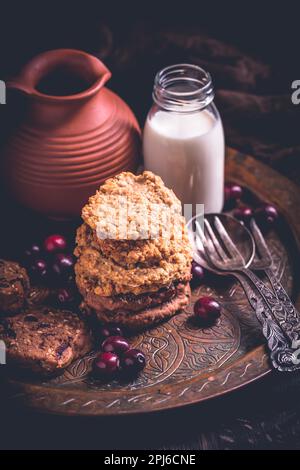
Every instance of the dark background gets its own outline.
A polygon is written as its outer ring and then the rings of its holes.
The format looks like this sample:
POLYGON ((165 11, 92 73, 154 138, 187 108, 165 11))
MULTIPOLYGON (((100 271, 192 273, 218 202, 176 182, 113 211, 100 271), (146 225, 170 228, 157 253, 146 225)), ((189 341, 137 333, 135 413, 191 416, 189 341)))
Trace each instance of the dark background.
MULTIPOLYGON (((300 106, 293 105, 291 101, 291 82, 300 78, 299 45, 299 9, 296 2, 242 1, 152 1, 128 2, 111 0, 106 2, 10 2, 1 7, 0 52, 0 78, 5 79, 18 73, 22 65, 39 52, 50 49, 67 47, 82 49, 97 55, 112 70, 112 77, 108 85, 123 97, 133 108, 142 126, 151 102, 151 92, 155 73, 161 68, 174 63, 189 62, 198 64, 211 71, 217 93, 216 102, 222 114, 226 132, 227 144, 251 154, 272 166, 295 181, 300 182, 299 154, 300 150, 299 123, 300 106)), ((0 122, 3 136, 10 122, 6 114, 11 113, 15 119, 21 104, 17 103, 15 110, 12 106, 0 107, 0 122)))
POLYGON ((115 42, 119 44, 126 41, 138 24, 142 26, 141 30, 155 32, 159 30, 185 30, 187 34, 195 31, 199 33, 204 31, 216 38, 234 43, 242 49, 277 65, 283 74, 293 79, 299 71, 300 65, 297 59, 299 50, 299 10, 297 1, 269 2, 265 0, 248 2, 213 0, 209 2, 204 0, 179 2, 166 0, 149 2, 119 1, 113 0, 105 2, 101 1, 95 2, 86 1, 82 2, 9 2, 1 9, 1 66, 8 71, 15 71, 22 62, 39 51, 57 47, 77 47, 89 50, 96 50, 102 48, 101 24, 105 24, 113 29, 115 42))
MULTIPOLYGON (((199 1, 166 2, 158 2, 60 2, 40 2, 33 6, 28 2, 15 2, 6 7, 1 6, 0 47, 0 79, 5 79, 19 72, 22 65, 37 53, 49 49, 67 47, 82 49, 95 54, 111 69, 113 76, 108 85, 121 95, 133 108, 142 124, 151 103, 151 92, 154 75, 161 67, 178 62, 196 62, 212 71, 217 93, 216 99, 224 120, 228 144, 250 153, 298 183, 300 179, 300 131, 299 107, 291 104, 291 82, 300 78, 299 13, 294 2, 251 2, 199 1)), ((300 448, 299 378, 275 374, 237 393, 192 409, 161 415, 135 417, 130 419, 82 420, 34 415, 0 401, 1 421, 0 448, 82 448, 101 449, 170 448, 183 449, 300 448)), ((0 107, 1 140, 5 138, 11 124, 18 112, 18 105, 14 108, 9 105, 0 107)))

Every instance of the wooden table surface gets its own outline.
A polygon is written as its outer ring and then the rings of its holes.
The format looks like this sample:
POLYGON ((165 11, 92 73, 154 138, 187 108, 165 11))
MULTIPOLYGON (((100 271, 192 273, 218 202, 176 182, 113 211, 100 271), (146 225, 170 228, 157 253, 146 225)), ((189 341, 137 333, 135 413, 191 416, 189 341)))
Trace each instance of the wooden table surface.
POLYGON ((211 449, 300 449, 300 405, 299 401, 300 385, 300 374, 286 375, 275 373, 239 391, 200 406, 194 406, 181 410, 129 417, 89 418, 69 418, 47 415, 39 415, 23 409, 14 408, 5 401, 0 401, 1 422, 6 424, 1 427, 0 440, 0 449, 101 449, 105 450, 144 449, 204 450, 211 449))

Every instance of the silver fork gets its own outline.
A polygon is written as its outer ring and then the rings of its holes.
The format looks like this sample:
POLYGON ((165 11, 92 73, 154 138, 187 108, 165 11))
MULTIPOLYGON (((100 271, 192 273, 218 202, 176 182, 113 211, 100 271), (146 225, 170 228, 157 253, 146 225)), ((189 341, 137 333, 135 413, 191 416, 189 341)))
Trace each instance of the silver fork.
POLYGON ((277 299, 276 295, 249 269, 247 269, 245 261, 240 253, 232 241, 223 225, 217 216, 214 220, 217 236, 206 218, 204 221, 205 227, 208 234, 207 238, 201 228, 200 224, 196 221, 197 233, 202 243, 198 244, 198 248, 207 258, 214 267, 219 270, 232 273, 237 277, 235 273, 240 273, 250 279, 263 301, 264 307, 258 314, 258 318, 262 325, 263 333, 267 340, 269 348, 271 352, 271 359, 274 367, 281 371, 290 371, 300 368, 300 360, 298 358, 300 342, 292 340, 283 329, 276 318, 274 307, 270 303, 270 299, 277 299), (224 249, 219 241, 218 235, 224 244, 224 249))
MULTIPOLYGON (((237 272, 232 271, 224 271, 217 269, 210 263, 205 254, 201 249, 198 245, 194 251, 194 260, 204 268, 209 271, 213 272, 214 274, 224 276, 231 275, 237 279, 243 288, 249 303, 255 312, 256 316, 261 324, 264 325, 266 322, 266 306, 262 298, 258 296, 252 286, 245 277, 237 272)), ((194 247, 195 241, 192 234, 190 235, 191 242, 194 247)), ((264 328, 262 332, 267 331, 267 328, 264 328)))
MULTIPOLYGON (((191 240, 194 247, 194 258, 199 264, 216 273, 222 275, 233 275, 239 281, 243 288, 250 304, 254 310, 258 319, 262 326, 262 332, 267 340, 271 355, 276 347, 276 345, 285 345, 287 340, 281 332, 274 320, 266 304, 261 296, 256 294, 247 278, 234 269, 236 264, 230 263, 234 270, 229 270, 229 262, 226 270, 224 270, 223 263, 228 257, 211 228, 207 220, 205 223, 206 230, 210 232, 212 239, 205 237, 200 226, 196 220, 196 234, 198 234, 202 243, 196 235, 195 243, 191 240), (274 337, 279 339, 276 341, 273 340, 274 337), (218 251, 215 254, 215 246, 218 251)), ((276 360, 271 357, 274 368, 279 369, 279 365, 276 360)))
POLYGON ((255 265, 252 267, 256 270, 262 270, 267 276, 269 280, 276 297, 277 301, 273 302, 273 298, 269 299, 272 304, 276 316, 281 326, 288 334, 292 341, 299 341, 300 325, 300 314, 292 302, 289 296, 274 272, 273 259, 265 240, 261 232, 254 219, 252 219, 250 223, 251 232, 255 241, 256 247, 260 258, 255 260, 255 265))

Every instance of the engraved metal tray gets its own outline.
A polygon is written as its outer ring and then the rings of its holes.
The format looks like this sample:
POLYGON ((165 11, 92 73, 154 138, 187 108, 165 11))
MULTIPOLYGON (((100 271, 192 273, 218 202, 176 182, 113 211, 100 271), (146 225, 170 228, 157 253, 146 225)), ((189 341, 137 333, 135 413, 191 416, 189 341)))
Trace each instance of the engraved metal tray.
MULTIPOLYGON (((205 285, 194 285, 192 301, 187 310, 168 321, 131 339, 132 344, 145 352, 147 357, 147 367, 135 381, 127 383, 114 382, 100 385, 92 381, 89 371, 94 355, 92 353, 72 364, 62 376, 43 383, 16 377, 9 379, 6 383, 10 399, 43 412, 71 415, 106 415, 150 412, 189 405, 221 395, 243 386, 265 375, 271 370, 259 324, 241 289, 233 280, 226 278, 217 278, 208 276, 205 285), (188 319, 193 310, 193 302, 203 293, 211 293, 220 299, 223 308, 221 317, 216 325, 210 328, 202 329, 192 324, 188 319)), ((300 195, 298 187, 274 171, 250 157, 228 148, 226 162, 226 178, 231 181, 235 181, 249 189, 256 197, 274 204, 279 208, 284 220, 281 227, 276 232, 268 234, 268 243, 274 258, 278 275, 299 308, 300 304, 299 285, 295 285, 296 271, 300 242, 300 219, 299 215, 300 195)))

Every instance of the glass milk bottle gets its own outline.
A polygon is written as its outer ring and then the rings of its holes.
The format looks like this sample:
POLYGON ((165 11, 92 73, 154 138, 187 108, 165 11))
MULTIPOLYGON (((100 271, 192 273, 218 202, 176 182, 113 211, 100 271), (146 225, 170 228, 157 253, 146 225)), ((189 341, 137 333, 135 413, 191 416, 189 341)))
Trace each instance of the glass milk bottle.
POLYGON ((145 125, 143 137, 143 148, 145 169, 161 176, 166 186, 172 189, 183 204, 192 204, 194 209, 197 204, 204 204, 204 213, 220 212, 223 206, 224 184, 224 155, 225 151, 223 127, 221 119, 217 109, 213 102, 214 92, 210 75, 197 65, 180 64, 168 67, 160 71, 155 78, 153 93, 154 103, 148 114, 145 125))

